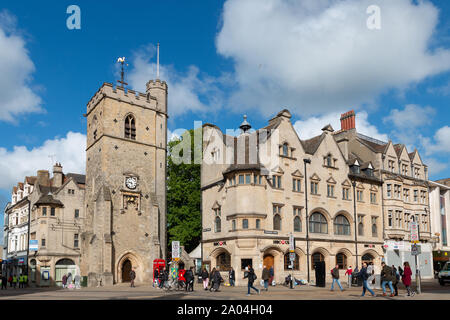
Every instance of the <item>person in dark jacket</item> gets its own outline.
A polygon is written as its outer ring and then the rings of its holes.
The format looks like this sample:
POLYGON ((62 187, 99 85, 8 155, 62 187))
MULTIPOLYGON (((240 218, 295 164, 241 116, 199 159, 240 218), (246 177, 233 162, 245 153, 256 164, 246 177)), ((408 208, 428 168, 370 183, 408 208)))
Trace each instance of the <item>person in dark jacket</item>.
POLYGON ((394 275, 393 286, 395 292, 394 296, 398 296, 398 285, 400 278, 400 276, 397 270, 393 264, 392 267, 391 266, 394 275))
POLYGON ((210 290, 211 292, 214 286, 214 276, 216 272, 216 268, 213 268, 213 269, 210 274, 209 277, 210 275, 210 282, 209 280, 210 286, 209 292, 210 290))
POLYGON ((368 286, 368 280, 370 276, 367 272, 367 265, 364 261, 361 269, 358 274, 359 278, 360 276, 363 282, 363 291, 361 296, 364 296, 367 289, 372 295, 373 296, 375 296, 375 294, 373 290, 368 286))
POLYGON ((186 291, 193 291, 194 279, 194 275, 191 267, 190 269, 186 271, 185 275, 186 283, 186 291))
POLYGON ((250 290, 251 288, 255 290, 258 294, 260 294, 260 290, 254 287, 253 284, 257 277, 253 269, 249 264, 247 268, 248 270, 245 274, 243 279, 247 278, 248 280, 248 291, 247 296, 251 295, 250 294, 250 290))
POLYGON ((204 290, 208 290, 209 274, 207 270, 205 269, 207 268, 203 268, 202 273, 201 271, 201 276, 203 283, 204 290))
POLYGON ((2 285, 1 290, 3 290, 3 289, 7 290, 7 277, 5 272, 2 276, 2 285))
POLYGON ((269 270, 270 272, 269 284, 271 285, 273 284, 274 274, 274 269, 272 265, 269 270))
POLYGON ((155 287, 155 285, 159 287, 159 275, 158 268, 156 268, 154 272, 154 280, 153 287, 155 287))
POLYGON ((234 287, 235 285, 235 271, 231 266, 231 268, 229 272, 229 280, 230 286, 234 287))
POLYGON ((334 269, 331 270, 332 279, 333 279, 330 291, 334 291, 334 283, 337 283, 341 291, 345 291, 344 290, 341 285, 339 279, 339 265, 336 265, 334 269))
POLYGON ((267 292, 268 290, 268 288, 270 276, 270 270, 266 268, 266 266, 263 267, 262 275, 262 279, 264 282, 264 287, 267 292))
POLYGON ((130 272, 131 287, 135 287, 135 286, 134 282, 136 277, 136 272, 135 274, 134 267, 130 272))
POLYGON ((211 286, 210 291, 213 291, 211 290, 218 292, 220 287, 221 282, 223 282, 223 279, 219 271, 215 269, 213 269, 213 271, 210 276, 211 276, 212 281, 213 285, 211 286))
POLYGON ((394 295, 394 291, 392 283, 393 283, 394 279, 394 278, 391 267, 387 266, 384 262, 382 262, 381 281, 381 285, 383 292, 383 296, 386 296, 386 284, 388 284, 390 289, 390 296, 393 297, 394 295))

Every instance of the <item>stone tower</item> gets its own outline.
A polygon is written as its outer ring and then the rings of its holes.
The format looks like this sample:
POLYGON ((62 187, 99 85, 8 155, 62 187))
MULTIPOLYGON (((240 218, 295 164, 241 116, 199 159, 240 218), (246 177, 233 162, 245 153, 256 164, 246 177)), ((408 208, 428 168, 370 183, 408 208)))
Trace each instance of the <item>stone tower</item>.
POLYGON ((88 277, 88 286, 106 285, 128 281, 131 269, 135 269, 137 282, 151 282, 153 259, 166 258, 166 155, 167 129, 167 83, 159 80, 147 82, 145 94, 104 83, 87 105, 86 179, 86 193, 85 197, 86 215, 82 237, 82 253, 81 274, 88 277))

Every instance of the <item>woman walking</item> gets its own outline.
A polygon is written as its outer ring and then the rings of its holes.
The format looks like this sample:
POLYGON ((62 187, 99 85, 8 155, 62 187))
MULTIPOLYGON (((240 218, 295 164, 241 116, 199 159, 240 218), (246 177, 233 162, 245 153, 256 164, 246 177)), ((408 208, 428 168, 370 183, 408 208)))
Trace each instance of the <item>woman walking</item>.
POLYGON ((415 294, 415 292, 410 290, 412 272, 408 262, 404 262, 404 268, 403 272, 402 281, 405 286, 407 290, 407 296, 414 296, 415 294))
POLYGON ((208 290, 209 274, 205 267, 204 267, 201 274, 202 280, 203 282, 203 286, 205 291, 208 290))

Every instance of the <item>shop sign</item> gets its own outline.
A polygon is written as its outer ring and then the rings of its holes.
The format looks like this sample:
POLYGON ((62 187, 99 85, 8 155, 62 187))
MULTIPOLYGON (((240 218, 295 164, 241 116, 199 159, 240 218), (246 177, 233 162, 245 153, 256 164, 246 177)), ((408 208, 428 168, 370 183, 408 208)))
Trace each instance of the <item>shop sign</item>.
POLYGON ((218 241, 220 242, 216 242, 215 241, 214 246, 222 246, 226 245, 226 241, 218 241))
POLYGON ((279 232, 275 231, 264 230, 264 233, 267 234, 279 234, 277 233, 279 232))
POLYGON ((172 259, 179 259, 180 257, 180 242, 178 241, 172 241, 172 259))
POLYGON ((24 262, 25 259, 23 258, 19 258, 18 260, 18 264, 24 264, 25 260, 24 262))
POLYGON ((273 244, 281 244, 283 245, 291 243, 287 240, 273 240, 273 244))
POLYGON ((417 222, 411 222, 410 225, 411 233, 410 237, 411 241, 411 243, 419 243, 419 239, 418 224, 417 222))

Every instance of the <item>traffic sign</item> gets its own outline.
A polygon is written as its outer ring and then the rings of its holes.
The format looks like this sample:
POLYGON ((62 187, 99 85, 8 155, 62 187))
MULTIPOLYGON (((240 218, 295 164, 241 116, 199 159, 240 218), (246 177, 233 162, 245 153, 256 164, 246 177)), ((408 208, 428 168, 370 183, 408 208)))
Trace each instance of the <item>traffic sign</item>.
POLYGON ((290 259, 291 263, 293 261, 295 261, 295 256, 296 256, 295 252, 291 252, 290 255, 290 259))
POLYGON ((420 254, 421 252, 421 247, 416 244, 413 244, 411 247, 411 255, 415 256, 420 254))
POLYGON ((175 259, 179 259, 180 257, 180 242, 178 241, 172 241, 172 258, 175 259))
POLYGON ((412 243, 419 243, 419 238, 418 223, 413 221, 414 222, 410 222, 411 236, 410 234, 411 242, 412 243))

